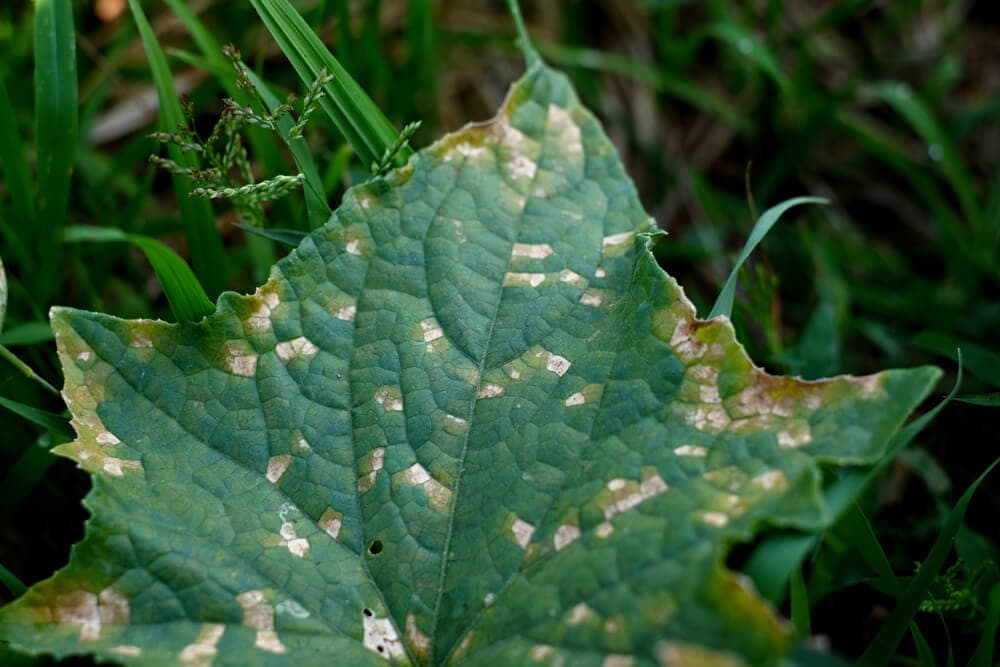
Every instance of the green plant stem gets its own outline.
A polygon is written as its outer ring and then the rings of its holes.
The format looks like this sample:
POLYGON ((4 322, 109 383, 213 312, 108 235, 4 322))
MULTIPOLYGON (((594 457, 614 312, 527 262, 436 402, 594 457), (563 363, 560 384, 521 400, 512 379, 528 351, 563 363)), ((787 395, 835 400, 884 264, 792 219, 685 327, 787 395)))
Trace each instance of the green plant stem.
POLYGON ((52 395, 61 399, 60 392, 15 355, 5 346, 0 345, 0 357, 4 358, 19 370, 23 374, 30 379, 36 382, 52 395))

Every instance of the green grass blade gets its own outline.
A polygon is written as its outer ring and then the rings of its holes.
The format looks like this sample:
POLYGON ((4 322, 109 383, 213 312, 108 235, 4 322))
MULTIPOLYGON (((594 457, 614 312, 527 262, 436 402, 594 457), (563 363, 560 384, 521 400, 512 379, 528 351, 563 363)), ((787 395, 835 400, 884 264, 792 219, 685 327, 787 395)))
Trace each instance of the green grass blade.
POLYGON ((917 657, 920 667, 935 667, 937 663, 935 661, 933 650, 919 629, 915 621, 910 624, 910 631, 913 638, 917 653, 917 657))
MULTIPOLYGON (((192 187, 190 180, 181 176, 174 176, 173 181, 194 270, 210 294, 216 295, 226 288, 225 255, 212 208, 208 200, 188 197, 192 187)), ((149 62, 160 106, 160 126, 163 131, 174 132, 178 126, 186 122, 164 53, 137 0, 128 0, 149 62)), ((185 167, 197 167, 193 157, 180 151, 176 146, 169 146, 168 150, 171 159, 185 167)))
POLYGON ((64 241, 69 243, 82 242, 128 242, 142 250, 151 264, 174 314, 180 322, 194 322, 199 321, 214 311, 214 307, 194 274, 184 260, 165 244, 151 237, 135 234, 130 234, 114 229, 80 226, 75 226, 66 229, 64 241))
POLYGON ((273 229, 261 228, 242 223, 237 223, 236 226, 248 233, 274 241, 288 247, 296 248, 307 235, 303 232, 291 229, 273 229))
POLYGON ((0 343, 0 357, 6 360, 26 377, 36 382, 45 390, 56 397, 61 398, 60 392, 54 388, 51 384, 38 374, 29 366, 14 354, 6 347, 0 343))
POLYGON ((25 239, 30 238, 36 217, 35 202, 32 194, 34 188, 23 142, 17 131, 17 120, 11 104, 5 82, 0 78, 0 170, 7 184, 7 189, 11 198, 14 218, 7 234, 13 234, 14 238, 5 239, 5 245, 15 249, 15 254, 22 263, 30 263, 29 255, 24 245, 25 239))
POLYGON ((0 396, 0 406, 27 420, 53 432, 68 438, 76 437, 70 425, 68 418, 60 415, 29 406, 0 396))
POLYGON ((1000 407, 1000 392, 994 392, 994 393, 975 395, 967 395, 955 398, 955 400, 960 402, 987 407, 1000 407))
MULTIPOLYGON (((312 84, 324 69, 333 75, 333 80, 324 87, 325 94, 320 103, 335 125, 352 146, 366 168, 380 160, 383 155, 396 141, 398 134, 380 109, 333 56, 315 33, 287 0, 251 0, 252 4, 283 52, 307 86, 312 84)), ((395 156, 394 163, 400 167, 413 151, 405 147, 395 156)))
POLYGON ((6 313, 8 296, 8 291, 6 275, 3 264, 2 259, 0 259, 0 332, 2 332, 6 313))
POLYGON ((27 588, 23 582, 0 563, 0 581, 14 597, 19 597, 23 595, 27 592, 27 588))
POLYGON ((1000 583, 993 586, 988 597, 987 608, 982 630, 982 636, 969 662, 967 667, 990 667, 995 664, 993 660, 996 639, 1000 628, 1000 583))
POLYGON ((897 606, 883 625, 860 660, 861 664, 873 667, 880 667, 888 664, 895 654, 897 646, 906 633, 914 616, 953 547, 953 540, 961 525, 967 508, 978 487, 1000 462, 998 458, 972 483, 948 515, 935 542, 920 568, 898 600, 897 606))
POLYGON ((781 69, 776 56, 752 32, 734 23, 727 22, 713 24, 704 31, 704 36, 713 38, 727 45, 742 58, 747 60, 775 82, 784 94, 789 90, 789 82, 787 77, 781 69))
MULTIPOLYGON (((905 84, 887 82, 873 87, 874 92, 890 106, 907 122, 926 144, 930 158, 939 164, 945 176, 957 197, 963 213, 971 229, 980 242, 990 242, 992 234, 987 233, 986 222, 975 192, 974 182, 957 148, 941 127, 930 108, 905 84)), ((992 247, 981 248, 993 252, 992 247)))
POLYGON ((859 506, 855 502, 843 518, 842 523, 849 534, 851 544, 855 547, 866 563, 878 576, 891 594, 896 595, 900 592, 899 583, 887 558, 866 516, 859 506))
POLYGON ((28 322, 23 324, 17 325, 0 334, 0 345, 11 347, 14 346, 25 346, 48 342, 54 339, 50 326, 47 322, 28 322))
POLYGON ((797 634, 801 637, 811 637, 810 608, 806 586, 801 566, 793 570, 790 583, 791 620, 797 634))
POLYGON ((1000 387, 1000 354, 988 348, 944 332, 924 332, 915 336, 911 342, 918 347, 950 359, 957 359, 957 350, 961 350, 964 367, 972 374, 996 387, 1000 387))
POLYGON ((76 157, 78 100, 75 33, 71 0, 37 0, 35 4, 34 48, 35 68, 35 116, 37 159, 37 215, 31 236, 36 242, 37 277, 33 285, 43 303, 53 293, 58 283, 60 256, 57 231, 67 220, 72 172, 76 157))
POLYGON ((720 293, 718 298, 708 317, 710 319, 723 315, 731 318, 739 272, 746 260, 786 211, 796 206, 811 203, 824 205, 830 203, 827 199, 819 197, 797 197, 785 201, 767 210, 759 217, 752 230, 738 259, 720 293))
POLYGON ((541 59, 531 40, 521 14, 518 0, 508 0, 507 3, 509 12, 515 24, 518 35, 518 44, 526 61, 526 64, 529 69, 540 63, 541 59))
MULTIPOLYGON (((279 134, 286 143, 300 172, 306 177, 303 186, 311 230, 322 226, 330 219, 332 212, 325 194, 321 177, 312 156, 312 152, 303 137, 291 138, 289 133, 294 123, 287 115, 278 121, 279 134)), ((248 70, 247 75, 256 88, 269 111, 273 112, 282 102, 273 94, 264 81, 253 72, 248 70)))

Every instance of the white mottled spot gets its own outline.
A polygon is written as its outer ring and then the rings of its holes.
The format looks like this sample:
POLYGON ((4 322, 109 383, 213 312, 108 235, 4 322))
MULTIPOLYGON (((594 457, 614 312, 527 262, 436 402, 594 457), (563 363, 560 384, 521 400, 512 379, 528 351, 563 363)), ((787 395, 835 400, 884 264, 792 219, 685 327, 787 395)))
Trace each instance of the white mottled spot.
POLYGON ((487 154, 488 152, 486 148, 479 146, 474 146, 467 142, 463 142, 455 146, 455 150, 464 157, 471 158, 481 157, 487 154))
POLYGON ((879 395, 884 378, 882 375, 869 375, 853 378, 850 380, 861 388, 861 396, 866 399, 871 399, 879 395))
POLYGON ((525 257, 535 259, 543 259, 553 254, 553 249, 548 243, 536 244, 514 243, 512 251, 512 257, 525 257))
POLYGON ((524 155, 518 155, 507 163, 507 167, 509 171, 511 178, 520 179, 532 180, 537 172, 537 164, 524 155))
POLYGON ((121 441, 113 434, 107 431, 103 431, 96 436, 96 442, 102 445, 115 445, 120 444, 121 441))
POLYGON ((343 517, 341 513, 328 506, 319 519, 319 527, 333 539, 337 539, 341 530, 343 517))
POLYGON ((405 657, 406 653, 392 620, 388 618, 376 618, 369 609, 362 613, 363 633, 363 643, 365 647, 380 656, 391 659, 400 659, 405 657))
POLYGON ((520 371, 517 367, 512 364, 510 364, 505 367, 505 370, 510 377, 515 380, 520 379, 521 375, 520 371))
POLYGON ((804 420, 794 420, 784 429, 778 432, 777 439, 779 447, 783 449, 796 448, 812 442, 812 434, 808 422, 804 420))
POLYGON ((588 284, 585 278, 579 274, 569 269, 565 269, 560 272, 559 277, 560 281, 571 284, 575 286, 583 288, 588 284))
POLYGON ((121 645, 110 648, 111 652, 120 655, 131 657, 139 657, 142 653, 142 648, 134 645, 121 645))
POLYGON ((286 599, 279 602, 275 607, 276 614, 288 616, 299 619, 307 618, 311 616, 310 612, 295 600, 290 599, 286 599))
POLYGON ((361 255, 360 246, 359 241, 355 239, 347 242, 345 248, 348 253, 359 256, 361 255))
POLYGON ((696 514, 696 517, 705 523, 718 527, 723 527, 729 523, 729 517, 725 514, 720 512, 710 511, 707 511, 696 514))
POLYGON ((610 654, 605 656, 600 667, 633 667, 635 664, 635 659, 631 656, 619 654, 610 654))
POLYGON ((464 243, 468 240, 464 231, 464 223, 459 220, 451 220, 455 231, 455 236, 456 240, 460 243, 464 243))
POLYGON ((697 457, 707 457, 708 451, 705 447, 692 445, 684 445, 674 449, 674 454, 678 456, 697 457))
POLYGON ((547 126, 555 131, 558 144, 558 148, 571 155, 582 156, 584 151, 582 141, 582 133, 572 116, 567 110, 550 103, 547 114, 547 126))
MULTIPOLYGON (((639 504, 644 501, 668 490, 668 486, 662 478, 657 474, 641 482, 636 490, 617 498, 610 504, 604 508, 605 519, 609 519, 639 504)), ((615 479, 608 483, 608 489, 614 492, 624 489, 628 483, 624 480, 615 479), (612 483, 617 484, 612 489, 612 483)))
POLYGON ((267 601, 262 591, 252 590, 237 595, 236 600, 243 612, 243 626, 256 630, 255 645, 258 649, 277 654, 283 654, 287 650, 274 631, 274 608, 267 601))
POLYGON ((493 383, 485 383, 478 389, 477 398, 495 398, 501 396, 505 393, 504 387, 493 383))
POLYGON ((376 402, 383 406, 386 411, 403 411, 403 401, 398 391, 395 387, 385 386, 381 386, 375 393, 374 397, 376 402))
POLYGON ((180 654, 180 660, 187 667, 209 667, 218 652, 217 645, 226 628, 223 624, 206 623, 202 625, 198 635, 193 642, 185 647, 180 654))
POLYGON ((345 321, 354 321, 356 314, 356 305, 350 305, 339 308, 334 314, 336 318, 345 321))
POLYGON ((300 434, 294 439, 293 445, 299 450, 304 453, 309 452, 313 449, 305 438, 300 434))
POLYGON ((585 603, 580 603, 571 608, 567 622, 570 625, 578 625, 591 618, 596 617, 596 613, 585 603))
POLYGON ((267 463, 266 474, 267 480, 272 483, 277 484, 289 467, 291 460, 291 455, 285 454, 271 457, 267 463))
POLYGON ((527 548, 535 531, 535 526, 522 520, 518 517, 513 523, 511 527, 511 531, 518 545, 523 549, 527 548))
POLYGON ((463 431, 467 428, 468 424, 467 420, 448 413, 445 417, 445 428, 454 431, 463 431))
POLYGON ((628 242, 635 234, 633 230, 612 235, 606 236, 602 239, 602 244, 605 248, 612 246, 621 245, 628 242))
POLYGON ((543 349, 538 349, 535 353, 535 358, 544 361, 547 370, 556 374, 561 377, 565 375, 571 365, 570 361, 564 357, 555 354, 543 349))
POLYGON ((587 402, 586 396, 581 392, 576 392, 570 396, 565 400, 565 406, 570 407, 581 405, 587 402))
POLYGON ((275 346, 275 351, 277 355, 281 360, 286 362, 297 357, 308 359, 316 355, 319 351, 316 345, 304 337, 298 337, 293 340, 279 343, 275 346))
POLYGON ((777 469, 773 469, 760 474, 752 479, 752 483, 765 490, 772 490, 784 486, 786 481, 783 471, 777 469))
POLYGON ((102 464, 102 469, 106 472, 117 477, 123 477, 125 470, 143 471, 143 467, 141 461, 128 460, 112 457, 104 457, 102 464))
POLYGON ((523 286, 528 285, 532 287, 536 287, 542 284, 546 279, 546 274, 542 273, 525 273, 509 272, 505 274, 503 284, 506 286, 523 286))
POLYGON ((581 537, 581 533, 578 525, 566 523, 560 526, 556 531, 553 538, 554 547, 558 551, 562 550, 581 537))
POLYGON ((416 623, 416 619, 414 613, 409 613, 406 619, 406 637, 408 642, 415 653, 426 656, 430 645, 430 638, 419 629, 416 623))
POLYGON ((83 362, 89 361, 92 355, 90 351, 83 351, 76 355, 76 360, 83 362))
POLYGON ((595 291, 590 290, 585 292, 582 294, 579 302, 583 305, 594 307, 598 307, 602 304, 603 298, 601 294, 595 291))
POLYGON ((483 600, 485 605, 488 606, 492 605, 496 599, 496 595, 491 592, 485 595, 483 600))
POLYGON ((429 344, 443 337, 444 333, 443 330, 437 321, 433 318, 429 318, 420 322, 420 325, 425 343, 428 343, 427 348, 428 351, 432 351, 433 346, 429 344))
POLYGON ((358 195, 358 201, 362 208, 366 210, 370 209, 374 199, 370 193, 364 191, 360 191, 358 195))
POLYGON ((80 625, 80 639, 84 641, 92 641, 100 638, 102 624, 96 595, 85 591, 78 591, 69 594, 57 596, 54 608, 55 620, 59 623, 67 625, 80 625))
POLYGON ((289 552, 298 557, 304 558, 308 551, 310 546, 308 540, 297 536, 295 525, 289 521, 282 524, 279 532, 284 541, 284 545, 288 548, 289 552))
POLYGON ((597 268, 594 275, 598 278, 602 278, 606 277, 607 274, 605 269, 603 268, 597 268))
POLYGON ((702 402, 712 404, 721 402, 719 389, 713 385, 703 385, 699 387, 699 397, 702 402))
POLYGON ((687 422, 699 430, 711 433, 718 433, 725 429, 730 423, 730 419, 725 409, 719 405, 701 405, 684 415, 687 422))
POLYGON ((555 653, 554 647, 547 645, 539 644, 532 647, 530 654, 531 659, 537 661, 542 661, 555 653))
POLYGON ((614 529, 613 524, 608 521, 604 521, 597 525, 595 529, 595 533, 597 537, 601 539, 605 539, 613 533, 614 529))
POLYGON ((408 484, 420 486, 424 489, 430 505, 439 511, 447 511, 450 503, 452 491, 432 477, 426 469, 420 463, 415 463, 403 472, 404 479, 408 484))

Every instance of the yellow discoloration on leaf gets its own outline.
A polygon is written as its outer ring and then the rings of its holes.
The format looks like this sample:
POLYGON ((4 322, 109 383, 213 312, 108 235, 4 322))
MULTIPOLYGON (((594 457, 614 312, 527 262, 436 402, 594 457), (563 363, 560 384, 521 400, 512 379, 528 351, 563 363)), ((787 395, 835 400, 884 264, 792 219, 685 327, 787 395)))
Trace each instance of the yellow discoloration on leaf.
POLYGON ((343 514, 335 510, 331 507, 327 507, 321 516, 318 523, 321 529, 329 535, 332 539, 337 539, 341 530, 343 521, 343 514))
POLYGON ((411 613, 407 615, 405 628, 406 634, 406 640, 412 653, 419 658, 426 658, 429 652, 430 642, 430 637, 422 632, 417 625, 415 615, 411 613))
POLYGON ((668 486, 659 474, 654 473, 639 482, 617 478, 610 480, 606 486, 606 490, 601 492, 597 499, 598 504, 602 507, 605 518, 609 519, 630 509, 644 501, 668 490, 668 486))
POLYGON ((84 641, 94 641, 101 637, 103 627, 107 625, 128 625, 130 616, 130 606, 128 600, 112 588, 106 588, 98 594, 82 591, 78 591, 58 596, 55 601, 52 615, 57 623, 80 626, 80 639, 84 641))
POLYGON ((734 654, 716 651, 697 645, 674 640, 659 642, 656 646, 656 656, 661 667, 748 667, 747 663, 734 654))
POLYGON ((359 492, 364 493, 371 489, 374 485, 379 471, 382 470, 384 464, 385 450, 382 446, 371 451, 363 460, 359 468, 359 492))
POLYGON ((428 499, 430 506, 439 512, 447 512, 451 505, 452 491, 430 475, 428 471, 419 463, 415 463, 394 477, 402 479, 403 483, 422 487, 428 499))

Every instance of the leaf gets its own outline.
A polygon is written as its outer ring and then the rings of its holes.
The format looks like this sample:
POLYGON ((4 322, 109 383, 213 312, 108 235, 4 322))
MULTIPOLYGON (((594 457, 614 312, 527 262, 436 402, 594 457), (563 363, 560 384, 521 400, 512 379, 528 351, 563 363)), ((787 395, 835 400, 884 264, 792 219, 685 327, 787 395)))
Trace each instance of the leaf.
POLYGON ((8 293, 7 279, 2 260, 0 258, 0 332, 2 332, 6 313, 8 293))
POLYGON ((810 382, 771 376, 751 364, 726 318, 701 322, 678 284, 658 267, 650 251, 656 232, 608 139, 563 76, 537 63, 514 88, 495 120, 466 127, 414 155, 406 166, 349 191, 333 219, 273 268, 270 280, 251 296, 223 294, 213 315, 195 325, 127 320, 65 308, 52 316, 78 441, 55 449, 93 474, 88 530, 67 567, 0 612, 0 637, 25 650, 62 655, 84 651, 126 664, 311 664, 322 654, 345 664, 634 664, 765 665, 781 663, 795 647, 790 627, 724 564, 729 543, 748 538, 764 520, 813 530, 825 521, 818 464, 870 464, 884 455, 888 440, 940 376, 932 367, 810 382))

